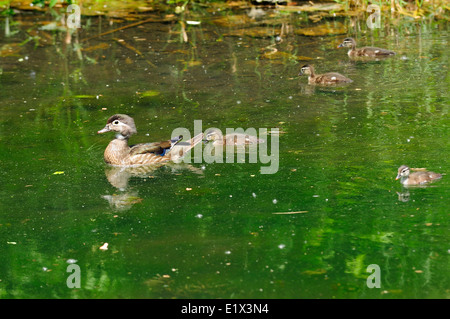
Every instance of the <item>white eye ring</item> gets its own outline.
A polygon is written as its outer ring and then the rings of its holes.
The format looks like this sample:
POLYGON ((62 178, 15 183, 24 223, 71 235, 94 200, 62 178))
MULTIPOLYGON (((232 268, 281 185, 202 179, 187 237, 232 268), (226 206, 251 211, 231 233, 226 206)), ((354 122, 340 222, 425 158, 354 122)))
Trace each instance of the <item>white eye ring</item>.
POLYGON ((120 122, 117 120, 116 119, 113 123, 114 125, 118 125, 120 122))

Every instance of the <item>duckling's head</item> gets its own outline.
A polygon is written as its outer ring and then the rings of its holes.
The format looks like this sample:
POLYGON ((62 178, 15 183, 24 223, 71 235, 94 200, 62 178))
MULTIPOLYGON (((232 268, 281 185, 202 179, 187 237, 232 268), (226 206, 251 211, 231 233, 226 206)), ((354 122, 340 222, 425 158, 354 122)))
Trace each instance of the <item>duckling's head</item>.
POLYGON ((410 168, 408 166, 404 165, 403 165, 398 168, 398 175, 396 176, 396 180, 400 179, 402 177, 407 177, 410 173, 410 168))
POLYGON ((308 65, 303 65, 300 71, 299 75, 311 75, 314 71, 313 67, 314 66, 306 64, 308 65))
POLYGON ((97 133, 100 134, 108 132, 113 131, 118 133, 118 138, 128 138, 132 135, 137 133, 136 127, 133 118, 127 115, 123 114, 115 114, 109 118, 106 125, 103 129, 98 131, 97 133))
POLYGON ((221 130, 216 128, 211 128, 207 130, 204 135, 205 136, 204 141, 207 142, 214 142, 214 141, 222 139, 223 137, 221 130))
POLYGON ((355 47, 356 45, 356 41, 354 39, 349 37, 350 38, 345 38, 342 43, 338 46, 338 48, 345 47, 355 47))

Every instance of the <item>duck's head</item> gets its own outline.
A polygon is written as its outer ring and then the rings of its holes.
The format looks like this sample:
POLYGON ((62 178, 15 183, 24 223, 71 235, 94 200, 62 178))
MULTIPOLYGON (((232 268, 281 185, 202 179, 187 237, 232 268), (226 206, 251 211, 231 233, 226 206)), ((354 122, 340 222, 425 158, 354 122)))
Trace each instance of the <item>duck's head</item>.
POLYGON ((314 69, 312 65, 310 65, 306 64, 308 65, 303 65, 300 71, 299 75, 312 75, 310 74, 314 73, 314 69))
POLYGON ((96 133, 100 134, 112 131, 118 133, 118 136, 124 138, 128 138, 132 135, 137 133, 136 127, 133 118, 127 115, 123 114, 115 114, 109 118, 105 127, 96 133))
POLYGON ((400 179, 402 177, 407 177, 410 173, 410 168, 408 166, 404 165, 403 165, 398 168, 398 173, 396 177, 396 180, 400 179))
POLYGON ((342 43, 338 46, 338 48, 345 47, 349 47, 351 48, 356 46, 356 41, 352 38, 348 37, 350 38, 345 38, 342 43))

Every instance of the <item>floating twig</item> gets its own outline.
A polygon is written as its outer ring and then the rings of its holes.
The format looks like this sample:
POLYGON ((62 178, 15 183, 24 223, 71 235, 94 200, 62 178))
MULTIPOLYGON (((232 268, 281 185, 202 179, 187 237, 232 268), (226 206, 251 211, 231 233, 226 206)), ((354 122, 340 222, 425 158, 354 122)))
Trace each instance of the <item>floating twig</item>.
POLYGON ((280 215, 284 214, 288 215, 289 214, 297 214, 306 213, 309 211, 297 211, 293 212, 276 212, 271 214, 280 214, 280 215))

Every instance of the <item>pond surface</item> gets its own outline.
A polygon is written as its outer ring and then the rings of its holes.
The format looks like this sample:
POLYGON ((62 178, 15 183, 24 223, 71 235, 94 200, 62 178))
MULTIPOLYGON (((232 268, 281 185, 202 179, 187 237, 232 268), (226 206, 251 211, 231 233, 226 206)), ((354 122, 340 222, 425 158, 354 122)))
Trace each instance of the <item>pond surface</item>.
POLYGON ((135 22, 94 17, 81 19, 87 27, 72 36, 70 45, 64 32, 37 30, 46 16, 28 14, 16 19, 13 36, 0 36, 3 53, 0 59, 0 140, 1 183, 0 230, 0 298, 449 298, 449 176, 426 187, 405 189, 394 179, 401 164, 447 174, 449 167, 449 25, 435 22, 388 24, 374 33, 345 18, 326 21, 326 26, 346 31, 327 36, 306 36, 295 33, 297 13, 291 13, 279 24, 236 24, 206 17, 200 25, 186 24, 184 33, 181 24, 173 21, 151 22, 98 37, 102 33, 135 22), (269 148, 279 138, 279 166, 274 174, 261 174, 261 168, 269 163, 193 163, 167 166, 134 178, 130 172, 111 169, 103 161, 103 151, 113 136, 95 134, 115 112, 133 116, 139 133, 129 140, 133 143, 167 140, 177 127, 194 131, 194 120, 201 120, 203 131, 210 127, 279 130, 279 134, 265 135, 269 148), (359 46, 370 45, 396 50, 397 56, 381 61, 352 61, 338 45, 348 34, 357 38, 359 46), (303 64, 313 63, 319 73, 335 71, 354 79, 350 85, 334 88, 308 86, 306 77, 297 76, 303 64), (79 265, 81 288, 67 288, 68 265, 79 265), (368 265, 379 265, 381 288, 367 287, 368 265))

